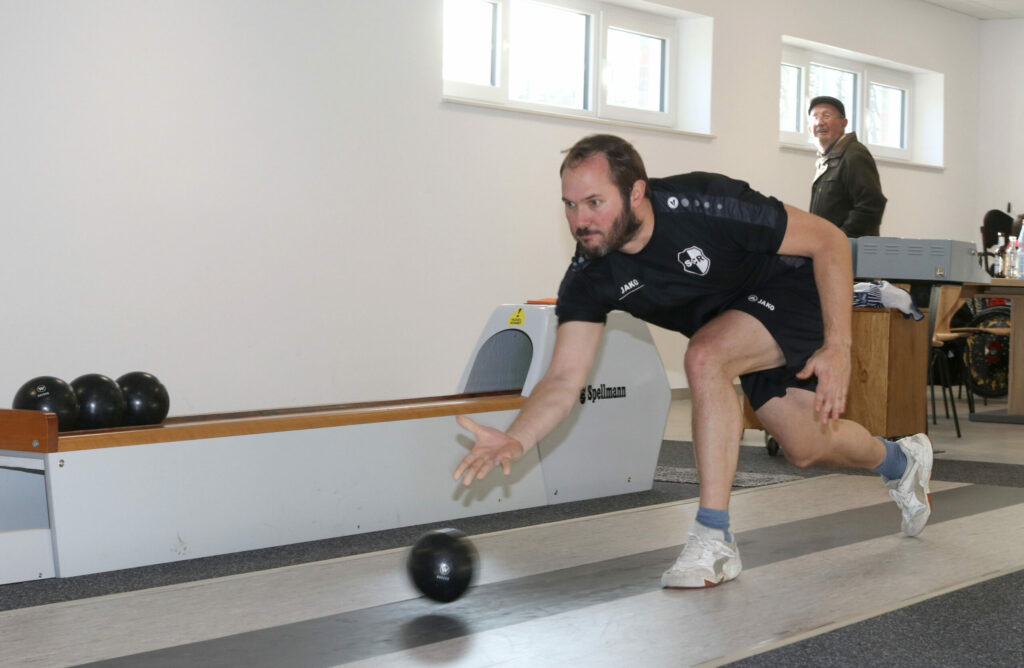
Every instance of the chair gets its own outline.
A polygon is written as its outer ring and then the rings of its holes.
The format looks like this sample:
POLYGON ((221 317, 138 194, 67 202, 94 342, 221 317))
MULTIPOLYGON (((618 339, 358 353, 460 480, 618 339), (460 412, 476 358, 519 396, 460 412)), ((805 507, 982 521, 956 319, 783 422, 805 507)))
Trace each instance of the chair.
POLYGON ((961 296, 961 288, 957 285, 942 285, 939 289, 935 323, 931 344, 932 349, 928 370, 928 382, 931 392, 932 414, 932 424, 937 424, 937 416, 935 396, 933 370, 938 369, 946 417, 950 417, 951 409, 957 436, 962 437, 951 384, 950 358, 955 359, 959 366, 961 386, 966 389, 969 411, 974 412, 974 386, 967 378, 972 373, 957 347, 959 342, 979 336, 1008 338, 1010 331, 1008 316, 999 309, 990 309, 990 317, 974 320, 983 326, 961 327, 952 327, 951 322, 954 315, 967 298, 961 296), (996 315, 1006 319, 996 319, 996 315))
MULTIPOLYGON (((954 343, 966 338, 977 329, 973 328, 958 328, 954 332, 951 327, 951 319, 965 299, 960 297, 960 285, 942 285, 939 290, 939 299, 936 305, 935 324, 931 344, 931 352, 928 369, 928 383, 931 393, 932 415, 932 423, 937 424, 933 370, 938 368, 946 417, 950 417, 950 406, 952 406, 952 415, 958 437, 962 437, 952 390, 949 362, 950 357, 962 361, 961 357, 955 350, 954 343)), ((974 413, 973 398, 970 387, 967 387, 969 410, 974 413)), ((961 368, 960 378, 963 379, 966 372, 961 368)))
POLYGON ((998 243, 998 236, 1001 232, 1005 238, 1011 236, 1014 225, 1014 219, 1008 214, 1000 210, 990 210, 985 215, 980 229, 982 238, 982 248, 979 254, 979 261, 990 276, 995 276, 995 271, 992 265, 995 255, 987 250, 998 243))

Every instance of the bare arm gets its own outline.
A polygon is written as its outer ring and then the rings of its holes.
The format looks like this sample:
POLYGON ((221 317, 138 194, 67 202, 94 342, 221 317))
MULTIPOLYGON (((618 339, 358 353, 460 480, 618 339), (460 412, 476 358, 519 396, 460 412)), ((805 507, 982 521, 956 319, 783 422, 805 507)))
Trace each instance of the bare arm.
POLYGON ((473 434, 477 442, 452 474, 454 479, 462 478, 465 485, 471 484, 474 479, 482 479, 499 463, 506 475, 510 473, 512 462, 517 460, 552 430, 567 416, 587 378, 603 333, 603 324, 573 321, 559 325, 551 363, 543 377, 536 385, 507 432, 480 425, 465 416, 457 416, 457 422, 473 434))
POLYGON ((824 424, 830 419, 838 419, 845 408, 850 372, 850 360, 853 274, 851 254, 848 240, 841 230, 828 221, 805 211, 786 205, 788 220, 787 230, 778 253, 809 257, 814 261, 814 274, 821 304, 825 333, 824 345, 809 360, 798 376, 805 379, 814 373, 819 378, 815 400, 815 408, 824 424))

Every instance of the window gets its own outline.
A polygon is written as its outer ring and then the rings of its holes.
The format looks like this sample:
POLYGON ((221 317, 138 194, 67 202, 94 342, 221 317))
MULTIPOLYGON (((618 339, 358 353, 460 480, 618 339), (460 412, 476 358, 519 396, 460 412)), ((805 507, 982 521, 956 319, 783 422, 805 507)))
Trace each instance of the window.
POLYGON ((850 129, 857 127, 857 100, 858 76, 857 72, 819 64, 812 62, 809 67, 808 88, 807 96, 809 101, 818 96, 830 96, 839 99, 844 105, 850 129))
POLYGON ((587 0, 444 0, 444 95, 449 100, 487 103, 518 110, 572 115, 706 132, 707 127, 694 127, 709 116, 701 107, 710 107, 710 20, 673 9, 660 15, 587 0), (683 53, 689 58, 695 49, 703 49, 698 65, 680 66, 683 53), (679 48, 682 42, 690 43, 689 48, 679 48), (687 87, 687 82, 707 82, 687 87), (681 90, 687 90, 686 100, 681 98, 681 90))
POLYGON ((611 27, 607 32, 607 60, 606 83, 608 89, 606 100, 607 104, 656 112, 665 111, 666 106, 664 73, 665 67, 666 40, 611 27))
POLYGON ((793 145, 807 145, 811 140, 807 127, 807 105, 814 96, 827 95, 843 100, 848 121, 847 132, 857 132, 859 139, 868 145, 874 156, 914 161, 931 165, 942 165, 943 75, 820 44, 794 38, 784 38, 781 68, 780 107, 780 142, 793 145), (795 112, 800 115, 799 123, 794 121, 795 112))
POLYGON ((906 147, 905 128, 906 90, 882 84, 872 83, 869 87, 867 137, 869 143, 892 148, 900 149, 906 147))
POLYGON ((496 45, 497 3, 478 0, 446 0, 446 10, 444 14, 444 79, 459 82, 484 86, 495 86, 497 75, 497 50, 496 45))
POLYGON ((802 67, 783 63, 781 67, 780 106, 780 123, 779 128, 781 132, 800 133, 805 122, 805 116, 801 107, 802 75, 802 67))
POLYGON ((588 108, 588 74, 591 66, 589 51, 590 16, 585 13, 532 2, 516 3, 511 15, 509 62, 509 95, 512 100, 584 110, 588 108))

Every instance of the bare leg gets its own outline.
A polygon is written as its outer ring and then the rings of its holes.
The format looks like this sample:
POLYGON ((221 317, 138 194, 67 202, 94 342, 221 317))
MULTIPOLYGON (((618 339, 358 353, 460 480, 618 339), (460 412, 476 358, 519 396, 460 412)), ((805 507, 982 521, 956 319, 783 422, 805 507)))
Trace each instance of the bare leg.
MULTIPOLYGON (((789 460, 799 466, 818 464, 874 469, 882 463, 886 456, 886 447, 859 424, 848 420, 841 420, 822 426, 813 414, 813 392, 791 388, 784 397, 772 399, 758 410, 758 416, 767 429, 778 439, 789 460)), ((925 433, 900 439, 899 445, 907 459, 907 466, 900 478, 886 481, 889 493, 900 509, 902 516, 901 528, 907 536, 916 536, 923 530, 931 514, 931 498, 929 483, 933 460, 932 445, 925 433)))
POLYGON ((778 440, 789 461, 800 467, 816 464, 867 469, 874 469, 885 459, 885 446, 862 426, 849 420, 839 420, 822 426, 814 412, 814 393, 806 390, 791 388, 784 397, 776 397, 769 401, 757 411, 758 417, 767 430, 778 440))
MULTIPOLYGON (((741 412, 733 381, 741 374, 780 366, 785 361, 778 345, 765 328, 756 318, 740 311, 727 311, 705 325, 691 337, 684 361, 692 395, 693 440, 700 481, 700 511, 728 511, 731 488, 737 465, 741 427, 741 412)), ((695 520, 680 556, 662 576, 662 586, 673 588, 697 588, 713 586, 737 577, 743 568, 735 541, 720 522, 724 514, 727 525, 727 512, 707 517, 717 527, 695 520)))
POLYGON ((783 354, 765 327, 753 317, 740 311, 727 311, 705 325, 691 339, 685 356, 685 365, 692 396, 692 423, 695 454, 700 478, 700 504, 705 508, 727 510, 739 452, 739 435, 742 431, 741 407, 733 383, 740 374, 776 367, 784 363, 783 354))

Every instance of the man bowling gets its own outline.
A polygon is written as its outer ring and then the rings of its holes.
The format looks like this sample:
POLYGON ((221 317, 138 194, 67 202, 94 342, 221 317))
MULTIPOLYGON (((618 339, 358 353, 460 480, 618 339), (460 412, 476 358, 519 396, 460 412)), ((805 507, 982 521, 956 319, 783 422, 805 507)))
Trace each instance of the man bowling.
POLYGON ((583 138, 568 151, 560 169, 563 204, 578 249, 559 287, 556 311, 559 325, 551 364, 506 432, 480 425, 464 415, 456 418, 477 440, 453 473, 467 486, 499 465, 507 476, 515 462, 566 418, 594 362, 607 313, 616 308, 689 338, 684 365, 692 395, 693 440, 700 480, 700 506, 681 554, 661 578, 664 588, 711 587, 739 576, 742 568, 737 542, 730 529, 729 500, 739 454, 742 414, 733 382, 737 378, 763 426, 776 438, 790 462, 798 466, 822 465, 868 469, 879 473, 902 514, 902 530, 908 537, 921 533, 930 515, 931 442, 923 433, 894 442, 872 436, 863 426, 840 417, 845 407, 850 371, 852 284, 851 256, 846 235, 830 222, 752 190, 746 183, 720 175, 698 172, 649 180, 641 157, 627 141, 609 134, 583 138), (619 287, 633 281, 635 286, 623 297, 619 287))

